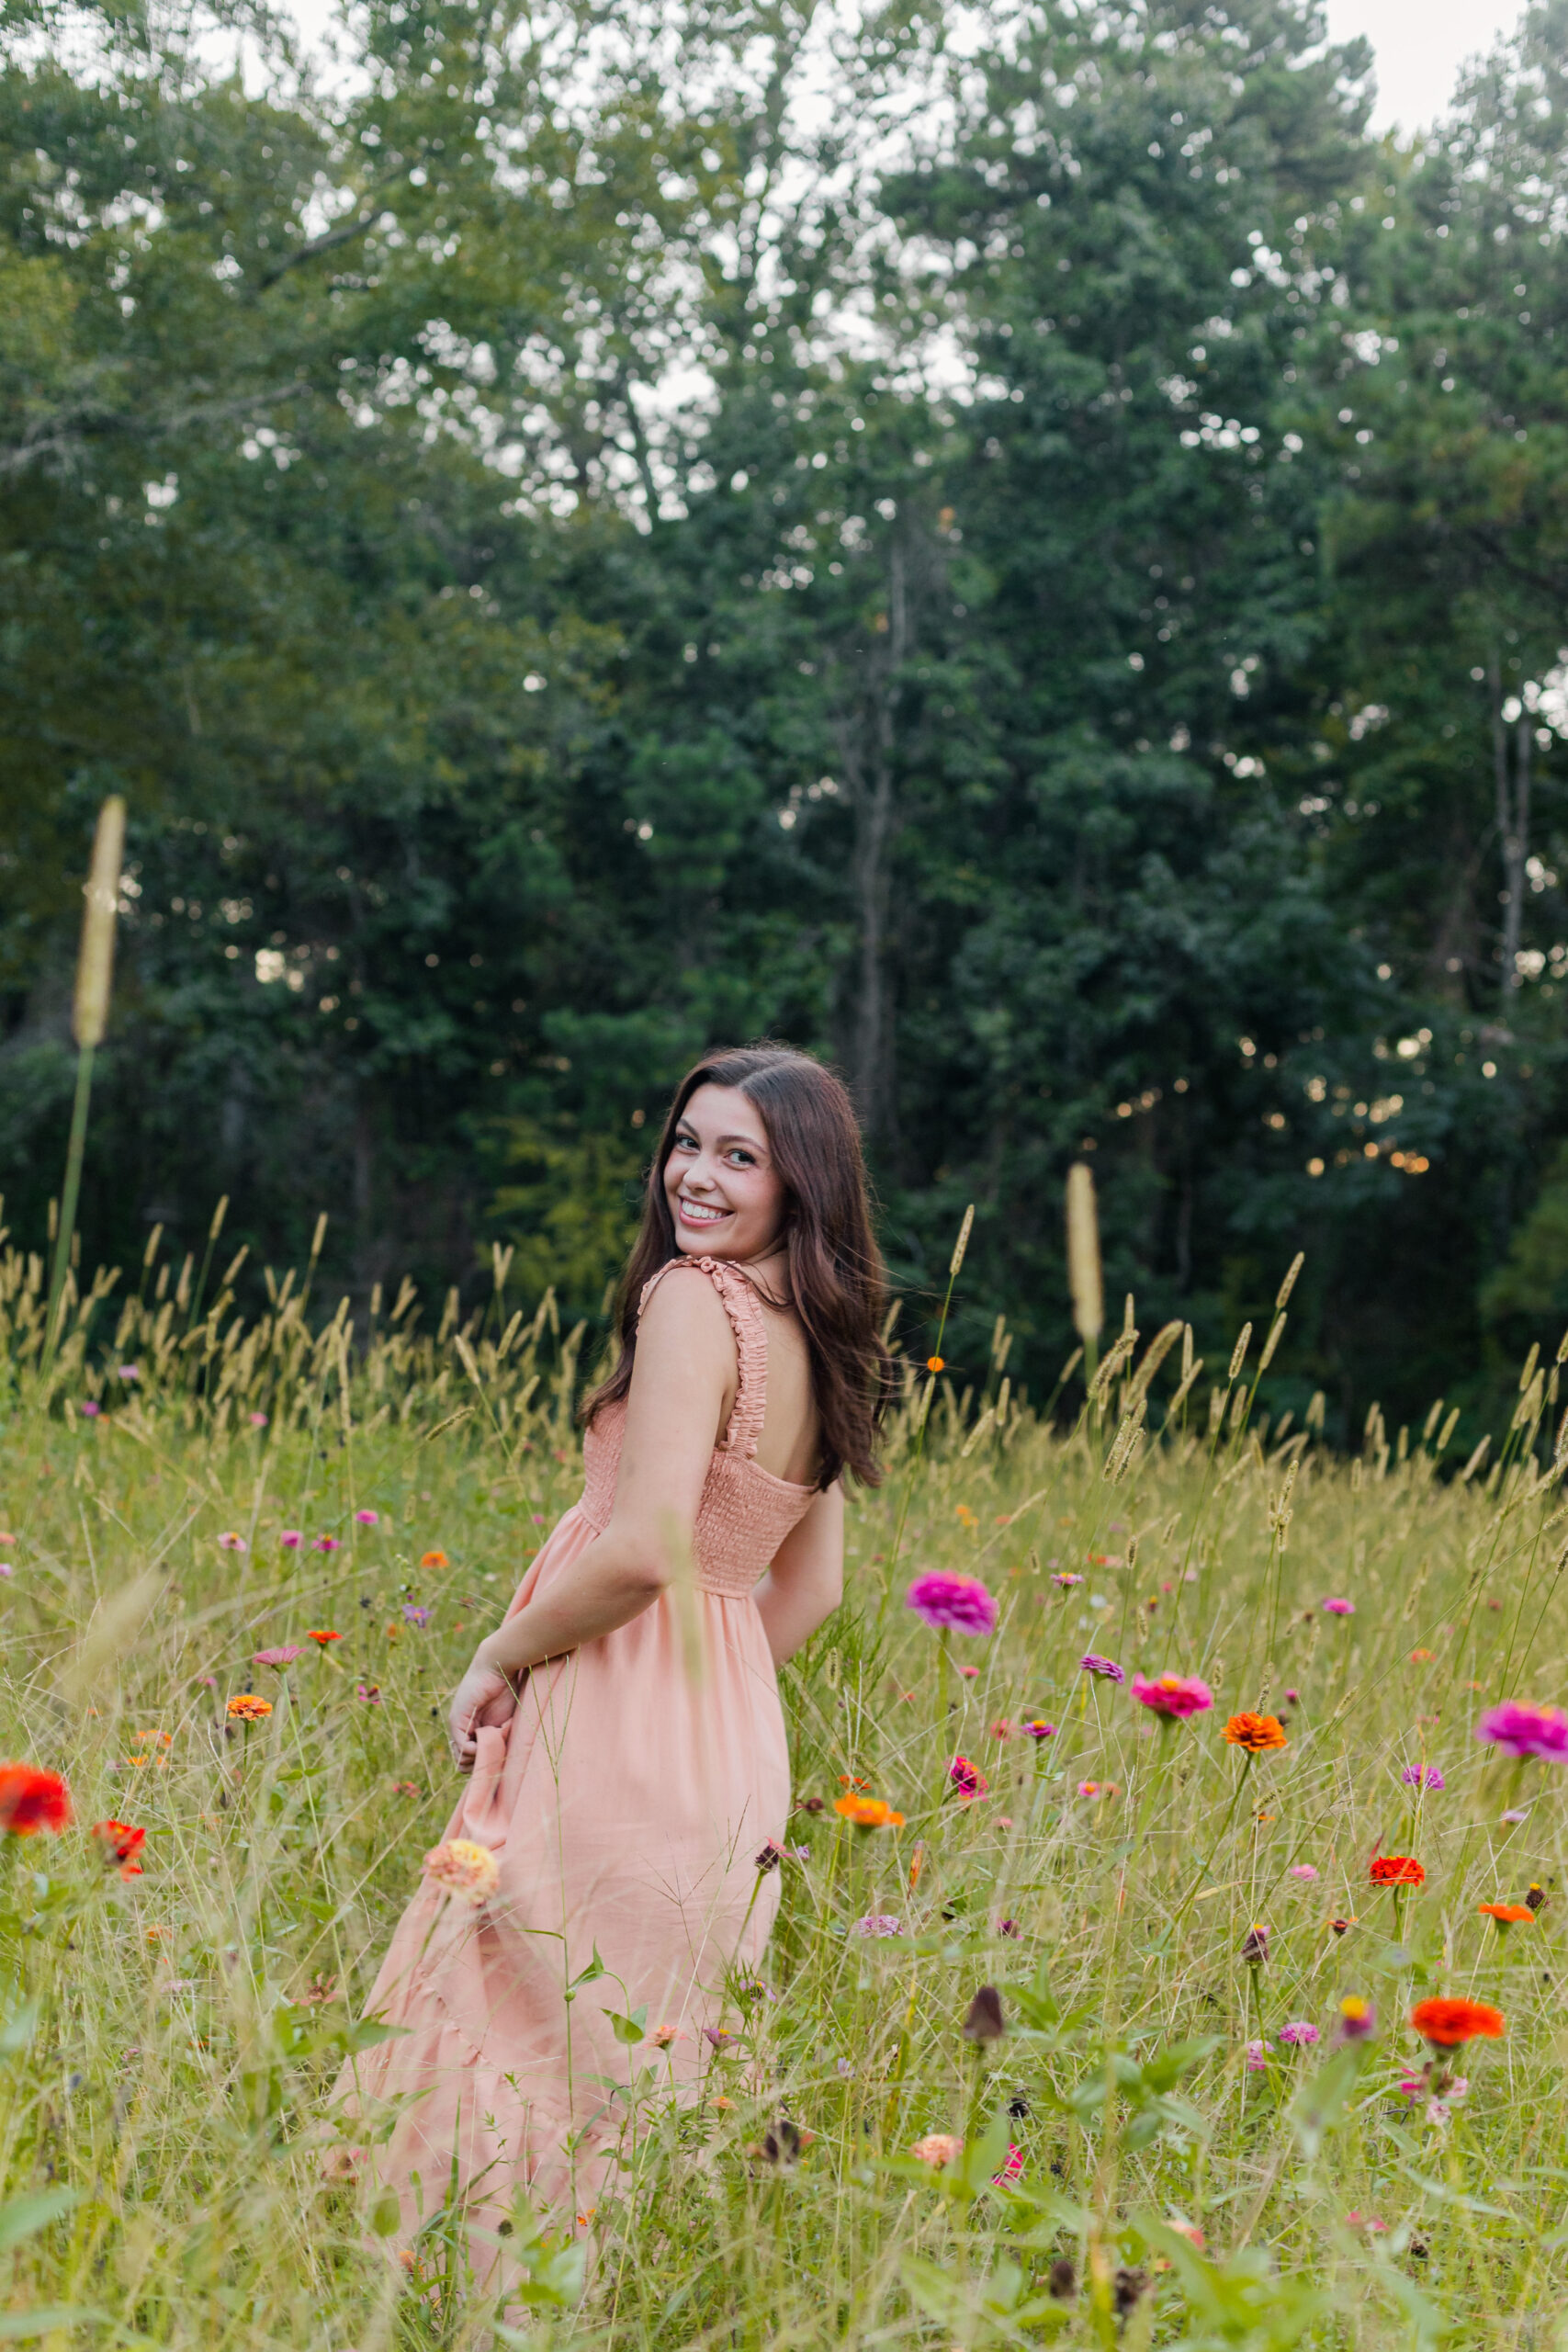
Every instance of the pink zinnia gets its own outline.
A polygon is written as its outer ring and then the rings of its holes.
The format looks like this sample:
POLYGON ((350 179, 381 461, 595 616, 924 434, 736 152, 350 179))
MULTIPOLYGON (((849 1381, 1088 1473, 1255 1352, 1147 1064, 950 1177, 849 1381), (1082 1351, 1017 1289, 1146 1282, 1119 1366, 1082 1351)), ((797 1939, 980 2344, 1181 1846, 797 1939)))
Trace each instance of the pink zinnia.
POLYGON ((355 1511, 354 1517, 356 1524, 370 1526, 378 1524, 379 1515, 376 1510, 367 1509, 355 1511))
POLYGON ((302 1653, 299 1645, 288 1645, 268 1648, 253 1654, 253 1662, 276 1668, 282 1668, 295 1662, 302 1653))
POLYGON ((220 1534, 217 1540, 219 1547, 226 1550, 243 1553, 248 1548, 245 1539, 235 1532, 230 1531, 220 1534))
POLYGON ((1209 1686, 1199 1678, 1164 1675, 1153 1680, 1135 1673, 1132 1686, 1134 1696, 1152 1712, 1169 1720, 1183 1720, 1213 1707, 1213 1698, 1209 1686))
POLYGON ((1506 1748, 1519 1758, 1535 1758, 1556 1761, 1568 1761, 1568 1718, 1554 1708, 1508 1700, 1484 1715, 1474 1730, 1475 1738, 1506 1748))
POLYGON ((1312 2047, 1318 2044, 1320 2038, 1318 2028, 1309 2021, 1298 2020, 1288 2023, 1280 2029, 1277 2037, 1280 2042, 1288 2046, 1312 2047))
POLYGON ((992 2176, 992 2185, 1003 2186, 1018 2177, 1023 2169, 1024 2158, 1022 2150, 1014 2143, 1010 2143, 1006 2159, 998 2171, 992 2176))
POLYGON ((1081 1585, 1084 1580, 1083 1575, 1074 1572, 1058 1572, 1053 1576, 1052 1581, 1060 1588, 1066 1589, 1081 1585))
POLYGON ((1042 1718, 1026 1718, 1021 1726, 1025 1736, 1038 1741, 1043 1741, 1056 1736, 1058 1727, 1042 1718))
POLYGON ((995 1630, 998 1605, 981 1580, 942 1572, 932 1572, 913 1579, 907 1591, 907 1605, 935 1630, 950 1630, 971 1635, 987 1635, 995 1630))
POLYGON ((961 1800, 966 1803, 987 1792, 988 1782, 983 1773, 968 1759, 961 1755, 954 1755, 949 1769, 949 1779, 957 1791, 961 1800))
POLYGON ((1330 1597, 1323 1600, 1321 1606, 1325 1612, 1339 1616, 1347 1616, 1355 1613, 1355 1604, 1348 1599, 1340 1597, 1330 1597))
POLYGON ((303 1536, 301 1531, 291 1529, 285 1529, 279 1535, 280 1545, 284 1548, 291 1549, 299 1547, 303 1541, 303 1536))
POLYGON ((1100 1654, 1087 1653, 1078 1661, 1081 1669, 1092 1675, 1120 1684, 1126 1680, 1125 1670, 1120 1664, 1100 1654))
POLYGON ((331 1553, 340 1547, 340 1539, 329 1534, 322 1533, 313 1539, 311 1548, 319 1552, 331 1553))

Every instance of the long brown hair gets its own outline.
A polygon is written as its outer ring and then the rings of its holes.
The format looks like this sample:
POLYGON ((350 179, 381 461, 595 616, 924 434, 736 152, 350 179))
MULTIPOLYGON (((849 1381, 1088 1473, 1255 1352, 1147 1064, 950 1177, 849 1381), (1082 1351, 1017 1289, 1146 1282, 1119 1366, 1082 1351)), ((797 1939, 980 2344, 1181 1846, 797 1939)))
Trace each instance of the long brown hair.
POLYGON ((761 1117, 785 1194, 783 1234, 788 1256, 792 1301, 807 1341, 822 1453, 817 1486, 826 1489, 846 1466, 868 1486, 880 1483, 875 1440, 895 1387, 891 1360, 881 1335, 886 1277, 874 1234, 860 1136, 849 1093, 837 1076, 804 1052, 781 1045, 758 1045, 709 1055, 686 1073, 673 1098, 649 1176, 642 1221, 617 1294, 616 1322, 621 1351, 614 1372, 587 1402, 588 1423, 629 1391, 636 1350, 638 1306, 645 1283, 680 1252, 664 1186, 665 1169, 689 1100, 707 1083, 743 1091, 761 1117))

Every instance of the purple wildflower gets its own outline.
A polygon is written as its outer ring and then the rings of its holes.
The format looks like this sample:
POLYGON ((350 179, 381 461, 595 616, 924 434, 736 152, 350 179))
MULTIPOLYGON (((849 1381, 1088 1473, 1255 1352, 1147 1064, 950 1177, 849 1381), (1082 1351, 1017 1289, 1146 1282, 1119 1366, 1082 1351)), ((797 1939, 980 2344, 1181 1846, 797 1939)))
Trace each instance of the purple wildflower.
POLYGON ((1078 1662, 1081 1669, 1094 1676, 1105 1679, 1118 1684, 1125 1683, 1125 1671, 1119 1664, 1106 1657, 1090 1652, 1082 1656, 1078 1662))
POLYGON ((1445 1777, 1440 1769, 1433 1765, 1410 1765, 1404 1768, 1401 1777, 1404 1784, 1418 1789, 1442 1791, 1446 1785, 1445 1777))
POLYGON ((403 1604, 402 1614, 406 1623, 420 1629, 425 1628, 430 1623, 432 1610, 428 1607, 408 1602, 403 1604))
POLYGON ((1058 1727, 1042 1718, 1035 1717, 1024 1719, 1020 1726, 1025 1736, 1041 1742, 1056 1736, 1058 1727))
POLYGON ((1355 1604, 1348 1599, 1340 1597, 1329 1597, 1323 1600, 1320 1606, 1325 1612, 1338 1616, 1348 1616, 1355 1613, 1355 1604))
POLYGON ((1280 2030, 1277 2038, 1281 2044, 1293 2047, 1313 2047, 1318 2044, 1320 2038, 1318 2028, 1308 2020, 1292 2020, 1280 2030))
POLYGON ((1264 2072, 1267 2068, 1267 2053, 1265 2044, 1261 2039, 1248 2041, 1246 2046, 1246 2069, 1249 2072, 1264 2072))
POLYGON ((932 1572, 915 1578, 907 1589, 906 1604, 936 1631, 951 1630, 969 1635, 988 1635, 995 1630, 998 1605, 982 1581, 942 1572, 932 1572))
POLYGON ((1535 1758, 1556 1761, 1568 1760, 1568 1719, 1557 1708, 1508 1700, 1487 1713, 1474 1729, 1474 1737, 1506 1749, 1519 1758, 1535 1758))
POLYGON ((855 1922, 853 1931, 863 1938, 882 1939, 898 1937, 902 1932, 901 1920, 891 1915, 873 1913, 865 1916, 855 1922))

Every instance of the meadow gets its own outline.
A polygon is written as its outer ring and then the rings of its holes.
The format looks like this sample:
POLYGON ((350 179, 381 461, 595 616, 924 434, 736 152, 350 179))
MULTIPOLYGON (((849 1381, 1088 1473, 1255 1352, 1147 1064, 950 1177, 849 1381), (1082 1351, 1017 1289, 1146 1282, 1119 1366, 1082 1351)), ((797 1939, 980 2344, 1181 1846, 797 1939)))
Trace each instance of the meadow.
POLYGON ((573 1410, 587 1334, 509 1295, 504 1256, 483 1309, 378 1295, 367 1330, 295 1276, 268 1276, 265 1314, 242 1317, 228 1272, 158 1257, 69 1289, 66 1342, 44 1351, 42 1261, 14 1247, 0 1261, 0 1755, 64 1777, 74 1817, 58 1833, 0 1837, 0 2339, 238 2352, 567 2345, 653 2352, 725 2346, 1557 2346, 1568 2278, 1562 1954, 1563 1765, 1476 1740, 1480 1717, 1506 1699, 1551 1702, 1568 1677, 1555 1366, 1527 1363, 1513 1427, 1489 1454, 1454 1461, 1449 1414, 1390 1431, 1374 1410, 1354 1459, 1256 1409, 1257 1373, 1275 1333, 1241 1334, 1232 1365, 1195 1366, 1180 1332, 1117 1342, 1086 1398, 1080 1367, 1037 1406, 1010 1392, 1002 1322, 988 1366, 908 1372, 882 1488, 852 1498, 847 1603, 783 1678, 795 1772, 780 1922, 761 1982, 735 1986, 732 2040, 713 2053, 700 2108, 672 2111, 644 2019, 626 2018, 620 2187, 588 2217, 515 2215, 524 2270, 502 2312, 466 2288, 462 2233, 441 2216, 408 2248, 374 2197, 336 2180, 326 2087, 355 2037, 376 1957, 453 1803, 444 1700, 580 1477, 573 1410), (982 1580, 998 1605, 993 1634, 936 1632, 905 1604, 910 1580, 938 1571, 982 1580), (1495 2007, 1506 2030, 1445 2053, 1407 2022, 1429 1998, 1495 2007), (1203 1680, 1213 1704, 1168 1721, 1135 1694, 1168 1674, 1203 1680), (1224 1736, 1247 1713, 1278 1724, 1249 1748, 1224 1736))

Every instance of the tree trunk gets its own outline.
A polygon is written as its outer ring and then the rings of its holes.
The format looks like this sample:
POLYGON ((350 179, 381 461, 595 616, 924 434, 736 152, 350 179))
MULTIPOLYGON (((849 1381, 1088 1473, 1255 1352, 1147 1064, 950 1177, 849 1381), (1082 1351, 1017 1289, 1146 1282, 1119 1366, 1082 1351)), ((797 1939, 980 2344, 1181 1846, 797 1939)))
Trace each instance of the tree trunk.
POLYGON ((1509 760, 1509 723, 1504 717, 1500 664, 1493 658, 1493 732, 1496 818, 1504 875, 1502 943, 1502 989, 1506 995, 1520 986, 1519 955, 1531 796, 1531 741, 1529 715, 1522 709, 1513 729, 1514 756, 1509 760))
POLYGON ((908 591, 903 544, 896 537, 890 548, 887 610, 879 639, 863 656, 862 682, 836 730, 855 825, 851 873, 860 935, 848 1056, 852 1086, 869 1141, 890 1148, 896 1144, 897 1124, 894 1056, 894 1007, 888 953, 891 848, 897 830, 895 763, 899 680, 908 644, 908 591))

